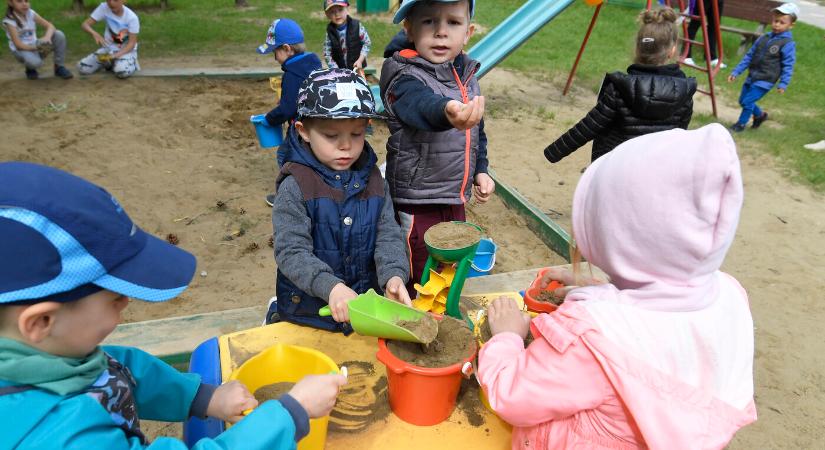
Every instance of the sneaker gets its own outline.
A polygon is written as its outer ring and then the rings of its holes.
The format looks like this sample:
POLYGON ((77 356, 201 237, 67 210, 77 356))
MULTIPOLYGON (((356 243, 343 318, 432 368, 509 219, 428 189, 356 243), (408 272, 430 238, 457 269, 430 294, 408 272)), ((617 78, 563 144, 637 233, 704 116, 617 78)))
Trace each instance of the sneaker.
POLYGON ((746 127, 745 125, 738 123, 735 124, 731 126, 731 130, 738 133, 744 131, 746 127))
POLYGON ((37 80, 39 77, 37 70, 33 69, 26 69, 25 74, 26 74, 26 78, 30 80, 37 80))
POLYGON ((267 307, 267 311, 266 316, 262 324, 264 326, 269 324, 276 323, 280 321, 280 317, 277 311, 277 296, 273 296, 269 301, 267 307))
POLYGON ((684 59, 683 63, 687 65, 691 65, 696 66, 696 64, 694 60, 690 57, 684 59))
POLYGON ((763 112, 760 116, 756 117, 753 118, 752 128, 755 129, 759 128, 764 121, 768 119, 768 114, 767 112, 763 112))
POLYGON ((809 144, 804 145, 804 148, 815 151, 819 152, 821 151, 825 151, 825 140, 821 140, 821 141, 815 143, 809 144))
POLYGON ((265 198, 266 203, 271 207, 274 205, 275 198, 275 194, 267 194, 265 198))
POLYGON ((72 72, 68 70, 65 66, 58 66, 56 65, 54 69, 54 75, 57 77, 64 79, 69 79, 73 78, 73 76, 72 72))
POLYGON ((719 69, 726 69, 727 67, 727 65, 723 63, 720 64, 719 59, 714 59, 711 61, 711 65, 714 66, 719 66, 719 69))

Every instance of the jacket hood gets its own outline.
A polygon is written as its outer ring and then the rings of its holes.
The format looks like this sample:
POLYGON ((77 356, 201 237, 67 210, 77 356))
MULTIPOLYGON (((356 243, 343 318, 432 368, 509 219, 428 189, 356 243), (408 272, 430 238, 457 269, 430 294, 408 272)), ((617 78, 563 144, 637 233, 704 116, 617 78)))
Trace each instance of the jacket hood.
POLYGON ((377 157, 369 142, 365 141, 363 150, 359 158, 348 171, 336 171, 325 166, 314 156, 308 144, 301 138, 293 124, 289 127, 285 141, 278 150, 283 152, 284 163, 291 162, 309 167, 318 173, 329 186, 338 187, 344 182, 354 177, 364 181, 363 185, 365 186, 373 166, 377 164, 377 157), (336 175, 344 174, 343 179, 336 179, 336 175))
POLYGON ((405 30, 401 29, 392 39, 385 49, 383 54, 384 58, 388 58, 393 56, 396 52, 401 51, 407 49, 415 49, 414 43, 408 40, 405 30))
POLYGON ((304 53, 298 54, 291 57, 285 61, 281 68, 283 72, 289 72, 297 74, 304 78, 310 73, 322 66, 321 61, 315 53, 305 52, 304 53))
POLYGON ((636 117, 654 119, 659 119, 670 116, 674 110, 691 100, 696 90, 696 79, 687 77, 676 64, 660 66, 649 66, 634 64, 628 68, 628 74, 618 72, 610 73, 607 77, 612 83, 636 117))
MULTIPOLYGON (((728 131, 721 124, 712 124, 693 131, 677 129, 646 135, 627 141, 593 163, 584 173, 576 189, 573 204, 573 227, 577 245, 585 258, 606 272, 617 290, 618 301, 656 310, 689 311, 703 308, 714 300, 717 289, 714 274, 719 269, 734 238, 743 201, 743 187, 739 161, 734 142, 728 131)), ((599 286, 574 290, 586 298, 590 289, 599 290, 599 286)))

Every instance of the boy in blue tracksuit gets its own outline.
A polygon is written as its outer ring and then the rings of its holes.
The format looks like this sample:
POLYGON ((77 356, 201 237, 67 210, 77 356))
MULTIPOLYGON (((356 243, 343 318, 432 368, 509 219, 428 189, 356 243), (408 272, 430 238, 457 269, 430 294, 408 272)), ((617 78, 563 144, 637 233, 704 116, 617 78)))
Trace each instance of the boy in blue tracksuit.
POLYGON ((785 92, 791 80, 796 59, 795 45, 791 32, 799 14, 799 9, 797 5, 792 3, 785 3, 773 10, 772 31, 760 37, 754 44, 742 60, 734 69, 727 81, 732 82, 747 69, 749 74, 741 90, 739 102, 743 109, 738 120, 731 128, 735 132, 743 132, 752 116, 753 118, 752 128, 757 129, 768 117, 768 113, 760 109, 756 102, 763 98, 776 84, 777 90, 780 94, 785 92))
MULTIPOLYGON (((322 64, 318 56, 314 53, 306 51, 303 32, 299 24, 290 19, 282 18, 274 20, 268 31, 265 43, 257 48, 258 54, 267 54, 272 53, 277 62, 281 65, 282 74, 281 89, 281 95, 278 105, 266 114, 264 124, 274 127, 280 127, 285 123, 289 126, 296 116, 298 91, 303 81, 314 71, 322 68, 322 64)), ((267 204, 272 206, 274 199, 274 194, 268 194, 266 198, 267 204)), ((279 167, 283 164, 283 158, 280 150, 277 155, 277 160, 279 167)))
POLYGON ((152 302, 166 301, 180 294, 189 284, 197 263, 192 255, 150 235, 134 225, 113 196, 101 188, 58 169, 28 163, 0 162, 0 310, 0 449, 187 449, 181 441, 163 436, 150 444, 141 430, 140 420, 182 421, 191 416, 212 417, 238 424, 214 439, 201 439, 193 448, 293 449, 309 428, 308 418, 327 415, 345 378, 339 374, 305 378, 279 400, 265 402, 242 421, 242 412, 259 404, 243 385, 234 381, 218 387, 202 383, 198 375, 183 374, 158 359, 135 348, 99 345, 121 320, 121 314, 132 297, 152 302))
POLYGON ((274 251, 277 265, 276 288, 277 301, 271 304, 266 319, 268 323, 283 320, 328 330, 351 333, 347 303, 371 288, 393 299, 410 305, 410 298, 405 286, 409 269, 400 227, 396 222, 388 189, 376 165, 376 154, 364 138, 370 118, 377 118, 374 99, 366 82, 352 71, 338 68, 313 72, 301 87, 298 104, 298 120, 294 123, 280 149, 284 156, 284 163, 276 183, 277 196, 273 207, 274 251), (329 305, 333 317, 319 317, 318 310, 329 305))

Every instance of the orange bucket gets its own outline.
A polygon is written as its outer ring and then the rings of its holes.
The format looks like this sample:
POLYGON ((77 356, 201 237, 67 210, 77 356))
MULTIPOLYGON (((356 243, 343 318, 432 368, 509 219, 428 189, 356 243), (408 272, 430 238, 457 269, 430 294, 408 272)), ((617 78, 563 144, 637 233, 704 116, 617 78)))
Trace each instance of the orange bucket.
POLYGON ((462 378, 462 367, 475 357, 476 348, 460 362, 447 367, 437 368, 428 368, 413 365, 396 357, 388 350, 385 339, 379 339, 377 359, 386 365, 390 407, 399 418, 414 425, 425 426, 435 425, 449 418, 454 409, 462 378))
POLYGON ((549 313, 554 311, 559 307, 553 303, 540 301, 538 299, 539 294, 543 291, 551 291, 565 286, 556 280, 551 281, 545 289, 538 287, 538 281, 540 277, 538 277, 524 293, 524 302, 527 307, 528 311, 543 313, 549 313))

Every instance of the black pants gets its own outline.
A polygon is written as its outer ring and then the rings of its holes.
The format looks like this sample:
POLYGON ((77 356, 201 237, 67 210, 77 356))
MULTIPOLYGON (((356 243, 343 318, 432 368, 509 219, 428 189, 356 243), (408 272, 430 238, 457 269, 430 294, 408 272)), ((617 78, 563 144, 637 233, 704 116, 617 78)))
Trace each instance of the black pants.
MULTIPOLYGON (((718 37, 715 31, 716 27, 716 22, 712 4, 714 0, 696 0, 703 1, 707 22, 708 34, 705 38, 709 44, 710 48, 710 53, 711 59, 717 59, 717 41, 718 37)), ((691 20, 688 26, 688 39, 694 40, 698 31, 701 27, 701 20, 691 20)), ((718 0, 719 17, 722 17, 724 0, 718 0)), ((688 43, 689 48, 687 57, 692 57, 692 46, 688 43)), ((697 5, 695 14, 699 16, 699 8, 697 5)))

